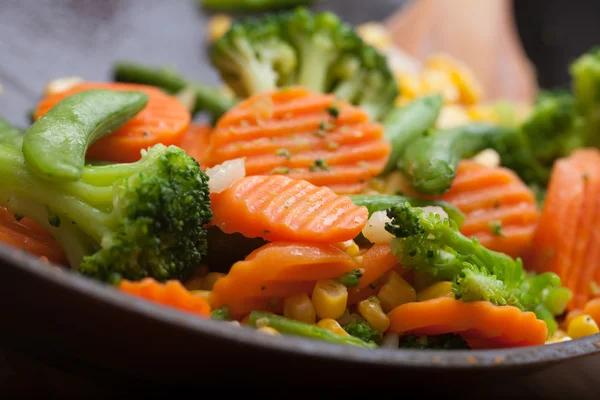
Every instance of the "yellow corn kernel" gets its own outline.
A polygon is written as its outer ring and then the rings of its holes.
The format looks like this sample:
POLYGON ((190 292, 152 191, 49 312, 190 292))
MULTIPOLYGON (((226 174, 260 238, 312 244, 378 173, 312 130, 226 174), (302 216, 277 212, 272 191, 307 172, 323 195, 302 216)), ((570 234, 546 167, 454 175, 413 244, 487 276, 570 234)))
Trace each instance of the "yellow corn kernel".
POLYGON ((392 46, 392 40, 389 31, 382 23, 374 22, 368 22, 357 26, 356 31, 361 38, 367 43, 380 50, 386 49, 392 46))
POLYGON ((413 99, 417 97, 422 94, 424 89, 421 81, 418 75, 409 73, 404 71, 395 75, 395 79, 401 89, 401 96, 408 99, 413 99))
POLYGON ((453 282, 445 281, 441 281, 443 282, 438 282, 431 285, 422 290, 417 293, 417 301, 423 301, 443 297, 455 297, 452 290, 453 282))
POLYGON ((421 95, 431 93, 440 93, 442 96, 446 104, 458 103, 460 96, 460 92, 453 82, 449 73, 443 70, 430 68, 426 68, 421 75, 421 95))
POLYGON ((275 329, 271 327, 267 326, 264 326, 259 328, 258 327, 257 331, 267 335, 273 335, 271 336, 280 335, 280 333, 275 329))
POLYGON ((49 82, 46 86, 44 91, 47 96, 66 91, 79 84, 85 81, 83 78, 78 76, 72 76, 68 77, 64 77, 55 79, 49 82))
POLYGON ((333 244, 337 247, 344 251, 349 255, 353 257, 357 256, 359 254, 360 250, 359 246, 356 244, 354 240, 351 239, 346 241, 333 244))
POLYGON ((407 196, 419 196, 419 193, 415 191, 412 187, 412 185, 403 174, 403 173, 399 171, 395 171, 390 173, 385 177, 383 193, 388 194, 396 194, 399 190, 407 196))
POLYGON ((392 270, 390 273, 386 275, 384 282, 379 291, 377 296, 380 302, 382 310, 387 313, 396 307, 403 304, 416 301, 416 290, 402 278, 399 274, 392 270))
POLYGON ((325 318, 327 319, 321 319, 317 324, 317 326, 321 328, 326 329, 336 334, 343 336, 349 336, 349 335, 336 320, 329 318, 325 318))
POLYGON ((347 288, 342 284, 333 280, 321 280, 316 283, 311 297, 316 313, 321 319, 328 318, 337 319, 341 317, 346 309, 348 296, 347 288))
POLYGON ((460 105, 450 104, 451 105, 446 105, 441 109, 440 114, 436 122, 436 128, 441 129, 446 129, 468 124, 472 120, 464 108, 460 105))
POLYGON ((381 332, 385 332, 389 326, 390 322, 389 318, 383 311, 380 304, 379 300, 375 295, 369 298, 358 303, 358 310, 360 314, 371 328, 377 330, 381 332))
POLYGON ((204 279, 204 290, 209 290, 209 291, 213 289, 214 285, 217 281, 218 280, 223 277, 227 275, 226 274, 214 272, 209 272, 204 279))
POLYGON ((459 91, 459 101, 464 104, 475 104, 482 96, 482 87, 480 83, 476 78, 471 70, 465 64, 450 56, 445 54, 437 54, 428 58, 425 64, 427 68, 433 68, 443 70, 449 74, 452 81, 459 91))
POLYGON ((310 299, 306 293, 303 293, 298 295, 289 297, 284 299, 283 313, 285 317, 310 324, 314 324, 316 321, 316 316, 315 309, 310 299))
POLYGON ((213 42, 217 40, 223 36, 230 28, 232 23, 232 19, 229 15, 223 14, 217 14, 210 18, 207 27, 207 34, 209 42, 213 42))
POLYGON ((567 335, 573 339, 577 339, 586 336, 598 333, 600 332, 600 330, 598 326, 591 316, 586 314, 582 314, 571 321, 568 327, 567 335))

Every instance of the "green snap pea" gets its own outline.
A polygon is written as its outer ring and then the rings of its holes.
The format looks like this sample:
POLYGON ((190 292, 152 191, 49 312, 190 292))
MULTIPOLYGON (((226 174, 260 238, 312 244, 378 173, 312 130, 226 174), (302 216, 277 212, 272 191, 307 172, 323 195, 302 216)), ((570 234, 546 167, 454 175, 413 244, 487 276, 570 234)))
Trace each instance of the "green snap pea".
POLYGON ((396 108, 389 112, 382 121, 385 131, 385 138, 391 143, 391 152, 386 165, 383 170, 382 175, 396 169, 398 162, 402 157, 407 146, 416 139, 433 126, 438 117, 443 105, 443 99, 439 94, 434 95, 429 95, 418 98, 401 108, 396 108))
POLYGON ((89 146, 97 140, 123 125, 145 107, 148 101, 148 97, 145 93, 104 90, 89 90, 77 93, 62 100, 34 123, 25 133, 22 150, 25 160, 29 167, 41 176, 51 179, 64 180, 75 180, 81 177, 85 163, 85 155, 89 146))
POLYGON ((442 130, 434 131, 417 139, 408 146, 403 157, 399 162, 398 166, 409 180, 413 188, 420 193, 431 195, 441 195, 449 189, 456 174, 458 162, 463 158, 468 158, 487 148, 495 148, 500 137, 512 133, 514 129, 488 124, 473 124, 442 130))
POLYGON ((409 202, 413 206, 418 207, 433 206, 437 206, 441 208, 447 213, 449 218, 453 220, 460 227, 464 223, 465 215, 456 207, 444 201, 422 199, 411 197, 396 195, 391 195, 384 194, 380 195, 347 195, 357 206, 365 206, 368 210, 369 216, 378 211, 383 211, 399 203, 409 202))
POLYGON ((20 150, 22 147, 24 133, 22 130, 10 125, 7 121, 0 117, 0 145, 6 145, 20 150))

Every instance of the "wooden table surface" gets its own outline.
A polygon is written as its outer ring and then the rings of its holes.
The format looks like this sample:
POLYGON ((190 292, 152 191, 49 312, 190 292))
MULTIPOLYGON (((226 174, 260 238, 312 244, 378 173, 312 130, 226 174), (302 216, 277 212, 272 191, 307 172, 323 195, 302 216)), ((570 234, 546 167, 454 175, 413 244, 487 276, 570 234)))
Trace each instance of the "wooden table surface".
MULTIPOLYGON (((207 16, 199 11, 192 0, 165 1, 155 0, 82 0, 78 1, 56 0, 1 0, 0 5, 0 83, 4 85, 4 94, 0 98, 0 116, 6 117, 10 122, 24 126, 28 123, 27 112, 35 103, 47 81, 60 76, 79 75, 91 80, 109 80, 113 59, 131 59, 157 65, 172 64, 189 77, 211 83, 218 83, 218 76, 206 60, 204 32, 207 16)), ((121 389, 80 377, 70 372, 65 372, 10 349, 10 343, 2 343, 0 349, 0 399, 35 398, 41 395, 51 398, 96 398, 109 398, 121 389)), ((466 376, 463 398, 527 397, 531 399, 540 398, 600 398, 600 359, 594 358, 556 366, 513 382, 498 382, 497 387, 489 387, 474 393, 469 393, 470 384, 466 376)), ((356 23, 384 19, 404 1, 331 0, 318 4, 317 9, 333 9, 350 22, 356 23)), ((547 2, 549 9, 554 2, 547 2)))

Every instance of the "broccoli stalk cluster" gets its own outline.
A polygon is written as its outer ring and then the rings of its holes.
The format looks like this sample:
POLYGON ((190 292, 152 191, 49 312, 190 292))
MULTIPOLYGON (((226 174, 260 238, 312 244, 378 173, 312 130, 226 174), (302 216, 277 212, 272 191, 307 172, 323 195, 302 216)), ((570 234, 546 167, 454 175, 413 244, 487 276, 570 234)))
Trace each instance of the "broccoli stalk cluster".
POLYGON ((371 46, 363 42, 351 26, 344 23, 332 12, 312 13, 305 8, 299 8, 294 11, 268 15, 235 23, 228 32, 215 43, 211 52, 211 59, 225 81, 239 97, 243 98, 280 87, 297 85, 313 91, 331 93, 362 108, 374 119, 379 119, 392 108, 398 92, 394 77, 388 67, 386 58, 371 46))
POLYGON ((560 278, 556 274, 548 272, 538 275, 525 272, 520 259, 515 260, 505 254, 492 251, 484 247, 474 238, 469 239, 460 233, 454 221, 447 219, 442 220, 439 215, 425 211, 406 202, 395 205, 387 210, 388 217, 393 220, 386 224, 386 230, 395 236, 391 241, 392 252, 403 266, 431 276, 439 280, 452 281, 455 297, 464 301, 488 301, 496 305, 511 305, 523 310, 535 312, 538 318, 546 322, 551 334, 557 327, 554 317, 563 313, 572 296, 570 290, 561 286, 560 278))

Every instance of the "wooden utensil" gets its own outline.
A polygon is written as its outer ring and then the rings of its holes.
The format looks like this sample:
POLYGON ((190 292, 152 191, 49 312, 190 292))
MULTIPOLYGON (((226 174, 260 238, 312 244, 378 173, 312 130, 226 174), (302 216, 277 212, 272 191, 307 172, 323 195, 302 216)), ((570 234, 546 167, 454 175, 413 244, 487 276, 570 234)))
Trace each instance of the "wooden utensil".
POLYGON ((484 98, 488 100, 496 99, 532 103, 538 90, 534 68, 527 58, 519 38, 514 20, 512 0, 414 0, 389 17, 386 23, 395 44, 401 49, 421 61, 432 53, 444 52, 462 61, 469 66, 484 88, 484 98))

